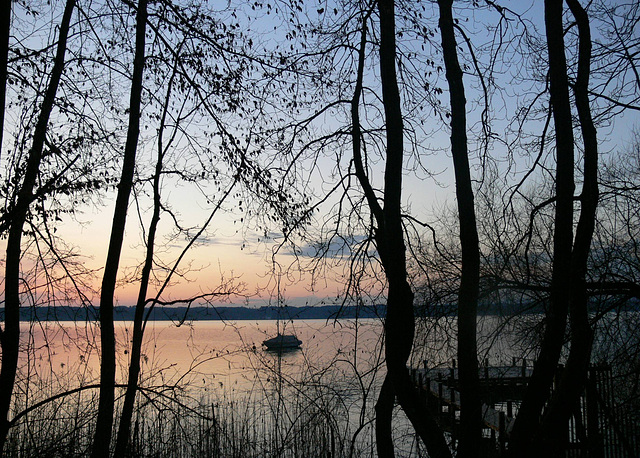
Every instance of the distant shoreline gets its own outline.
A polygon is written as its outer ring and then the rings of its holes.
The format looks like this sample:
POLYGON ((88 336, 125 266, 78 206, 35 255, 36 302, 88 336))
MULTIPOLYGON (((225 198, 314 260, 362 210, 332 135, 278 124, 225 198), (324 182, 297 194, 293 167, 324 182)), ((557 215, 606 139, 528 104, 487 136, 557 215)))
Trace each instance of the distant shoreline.
MULTIPOLYGON (((386 317, 386 304, 358 306, 323 305, 315 306, 263 306, 257 308, 238 306, 154 307, 149 315, 149 321, 203 321, 288 320, 382 318, 386 317)), ((20 309, 20 322, 36 321, 96 321, 99 317, 99 307, 56 306, 54 307, 24 307, 20 309)), ((534 305, 480 304, 477 316, 496 316, 537 315, 545 313, 544 307, 539 304, 534 305)), ((423 309, 416 308, 416 317, 452 317, 456 315, 455 307, 449 306, 431 310, 429 314, 423 309)), ((114 321, 133 321, 135 306, 116 306, 114 310, 114 321)), ((640 312, 640 301, 628 300, 619 310, 640 312)), ((0 320, 4 320, 4 308, 0 306, 0 320)))
MULTIPOLYGON (((257 308, 226 306, 164 307, 154 307, 149 316, 149 321, 227 321, 260 320, 347 319, 364 318, 380 318, 386 316, 386 305, 381 305, 354 307, 356 306, 323 305, 302 307, 286 306, 282 307, 270 306, 265 306, 257 308)), ((26 307, 20 309, 20 321, 96 321, 99 317, 99 307, 57 306, 55 307, 26 307)), ((114 321, 133 321, 135 306, 117 306, 114 310, 114 321)), ((0 307, 0 319, 4 319, 4 309, 0 307)))

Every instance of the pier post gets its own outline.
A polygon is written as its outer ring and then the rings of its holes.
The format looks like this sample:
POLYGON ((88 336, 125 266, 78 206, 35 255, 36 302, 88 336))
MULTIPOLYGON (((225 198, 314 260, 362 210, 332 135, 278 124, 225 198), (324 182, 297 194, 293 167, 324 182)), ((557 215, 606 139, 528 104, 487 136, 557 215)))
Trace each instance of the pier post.
POLYGON ((450 390, 450 403, 449 408, 451 417, 452 427, 452 432, 455 428, 455 410, 456 412, 455 405, 456 395, 453 387, 451 387, 450 390))
POLYGON ((499 429, 498 438, 500 450, 500 456, 505 456, 506 448, 506 421, 504 412, 500 411, 499 414, 499 429))
POLYGON ((588 376, 586 386, 586 412, 587 434, 587 445, 589 456, 596 458, 600 458, 604 456, 603 443, 600 432, 598 398, 596 383, 596 370, 591 366, 588 371, 588 376))

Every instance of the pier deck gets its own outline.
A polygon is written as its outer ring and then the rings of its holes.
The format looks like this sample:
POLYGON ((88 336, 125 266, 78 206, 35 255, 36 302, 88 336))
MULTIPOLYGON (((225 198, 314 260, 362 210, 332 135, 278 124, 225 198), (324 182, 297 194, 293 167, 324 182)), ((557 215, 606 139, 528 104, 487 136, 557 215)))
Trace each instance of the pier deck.
MULTIPOLYGON (((607 458, 638 458, 640 454, 640 437, 638 426, 633 416, 619 414, 613 404, 611 389, 611 369, 606 367, 591 367, 585 391, 580 398, 580 406, 567 424, 567 457, 592 456, 607 458), (592 437, 585 436, 586 430, 592 437)), ((517 365, 515 359, 512 365, 490 366, 486 363, 479 368, 480 393, 485 431, 483 435, 495 450, 495 456, 504 456, 517 411, 522 400, 529 380, 533 372, 533 366, 522 360, 517 365)), ((449 433, 455 442, 459 423, 460 399, 458 371, 454 361, 451 367, 428 367, 425 361, 424 367, 411 370, 414 382, 420 390, 422 397, 428 408, 435 413, 438 422, 445 432, 449 433)))

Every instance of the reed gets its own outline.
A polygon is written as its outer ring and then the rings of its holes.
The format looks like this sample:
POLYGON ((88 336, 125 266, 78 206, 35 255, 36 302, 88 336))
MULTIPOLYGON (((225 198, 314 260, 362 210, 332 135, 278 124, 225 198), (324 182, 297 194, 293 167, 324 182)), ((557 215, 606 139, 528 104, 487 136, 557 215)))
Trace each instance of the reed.
MULTIPOLYGON (((254 360, 254 377, 238 385, 207 381, 196 384, 193 378, 181 377, 179 385, 158 374, 157 380, 146 379, 139 391, 128 454, 133 457, 310 457, 370 456, 372 432, 360 434, 357 441, 355 431, 373 427, 370 420, 363 426, 354 419, 353 409, 359 406, 352 386, 334 377, 329 379, 310 370, 287 376, 270 358, 254 360)), ((98 400, 97 387, 86 380, 78 380, 76 367, 49 376, 33 373, 20 384, 22 392, 16 398, 13 415, 17 420, 12 427, 4 452, 7 457, 81 457, 89 455, 98 400)))
MULTIPOLYGON (((128 455, 134 457, 357 457, 374 455, 374 408, 383 360, 376 333, 372 342, 360 338, 368 351, 354 348, 355 339, 346 339, 347 347, 331 333, 330 345, 317 344, 320 336, 298 353, 278 355, 256 348, 253 340, 244 342, 239 331, 236 345, 216 349, 190 342, 188 348, 191 363, 178 364, 164 356, 161 339, 153 334, 147 343, 132 424, 128 455)), ((84 337, 83 330, 53 325, 45 334, 65 331, 69 338, 31 337, 25 350, 11 416, 14 420, 4 452, 9 457, 81 457, 89 454, 98 404, 98 367, 93 333, 84 337)), ((126 374, 129 336, 119 336, 119 374, 126 374)), ((116 432, 124 387, 120 385, 117 389, 115 428, 116 432)), ((37 329, 27 335, 36 337, 37 329)))
MULTIPOLYGON (((133 422, 129 456, 142 457, 187 457, 191 456, 226 457, 331 457, 348 456, 352 430, 344 413, 345 406, 336 390, 315 386, 304 394, 280 393, 225 393, 221 396, 204 396, 197 400, 190 394, 162 393, 163 387, 142 391, 133 422)), ((11 429, 5 457, 81 457, 89 454, 98 398, 88 390, 68 395, 47 403, 23 416, 11 429)), ((369 456, 361 450, 351 450, 352 456, 369 456)))

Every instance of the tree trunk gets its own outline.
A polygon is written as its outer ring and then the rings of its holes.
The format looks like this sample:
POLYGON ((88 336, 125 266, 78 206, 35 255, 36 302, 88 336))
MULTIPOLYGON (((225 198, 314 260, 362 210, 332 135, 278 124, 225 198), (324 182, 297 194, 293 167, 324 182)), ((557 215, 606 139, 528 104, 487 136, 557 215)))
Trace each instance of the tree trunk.
POLYGON ((572 122, 564 47, 562 16, 562 0, 545 0, 545 19, 549 65, 550 97, 555 125, 557 162, 556 177, 556 203, 554 227, 554 250, 549 309, 546 316, 546 326, 540 353, 512 431, 510 443, 510 453, 515 457, 538 456, 538 443, 533 439, 539 437, 539 418, 548 396, 557 367, 565 335, 568 307, 571 297, 571 250, 573 239, 574 158, 572 122))
POLYGON ((5 13, 0 20, 0 159, 2 156, 2 150, 4 126, 4 118, 6 103, 6 90, 8 70, 8 53, 9 45, 10 27, 12 12, 12 4, 11 0, 4 0, 4 7, 5 13))
POLYGON ((139 290, 134 317, 131 353, 127 386, 119 423, 114 456, 124 456, 128 448, 132 415, 137 391, 140 372, 140 363, 142 346, 144 334, 143 322, 147 291, 153 263, 155 236, 160 218, 160 208, 159 179, 162 166, 162 159, 160 155, 156 169, 156 174, 154 178, 154 209, 147 239, 147 248, 145 261, 142 271, 139 290))
POLYGON ((419 393, 412 380, 406 366, 413 344, 415 329, 413 303, 414 295, 407 280, 406 257, 401 212, 402 180, 404 155, 403 148, 404 138, 402 116, 396 71, 395 13, 393 0, 378 0, 380 20, 380 66, 383 102, 386 126, 386 156, 384 182, 384 206, 381 212, 375 212, 378 225, 375 236, 376 243, 388 282, 388 297, 387 316, 385 320, 385 352, 388 375, 391 379, 399 403, 426 446, 431 457, 450 457, 450 452, 442 432, 426 407, 421 403, 419 393))
POLYGON ((387 375, 384 380, 375 406, 376 418, 375 430, 376 434, 376 447, 379 458, 391 458, 395 457, 392 436, 392 419, 393 409, 395 402, 395 395, 391 378, 387 375))
POLYGON ((406 364, 412 348, 415 329, 413 306, 414 295, 407 280, 406 259, 401 213, 402 171, 404 157, 402 116, 395 64, 395 16, 393 0, 378 0, 380 18, 380 63, 387 143, 384 182, 384 207, 381 206, 368 178, 361 152, 358 107, 362 84, 366 25, 363 21, 356 89, 351 105, 354 164, 355 172, 376 223, 375 241, 388 282, 387 314, 384 325, 387 374, 376 408, 378 416, 376 430, 379 454, 386 457, 393 457, 393 445, 391 439, 391 416, 394 392, 402 408, 426 446, 430 455, 435 458, 451 456, 443 433, 430 413, 420 400, 419 393, 410 376, 406 364))
POLYGON ((140 362, 144 331, 144 314, 148 287, 152 270, 157 227, 160 220, 161 202, 160 190, 165 148, 163 144, 163 136, 166 125, 166 119, 177 65, 176 61, 176 66, 168 84, 158 133, 157 160, 153 180, 153 212, 148 231, 146 256, 142 271, 138 296, 135 311, 133 329, 131 356, 127 386, 120 419, 115 451, 115 456, 124 456, 128 447, 130 437, 130 428, 140 372, 140 362))
MULTIPOLYGON (((359 113, 359 104, 363 87, 363 79, 367 37, 367 22, 370 12, 363 16, 362 23, 360 46, 358 52, 358 62, 356 84, 353 97, 351 101, 351 112, 352 128, 351 132, 354 161, 356 175, 363 190, 372 213, 379 224, 383 223, 384 219, 382 209, 379 205, 374 191, 368 179, 364 166, 361 149, 361 133, 359 113)), ((392 417, 394 404, 396 399, 391 376, 386 374, 375 408, 376 414, 376 444, 379 457, 391 458, 395 457, 392 434, 392 417)))
POLYGON ((460 237, 462 256, 461 282, 458 294, 458 349, 460 402, 461 406, 459 444, 457 456, 461 458, 479 456, 481 448, 482 418, 477 357, 477 309, 479 290, 479 277, 480 259, 474 200, 468 156, 466 129, 466 102, 462 71, 458 62, 452 12, 452 0, 439 0, 440 18, 439 22, 442 39, 442 47, 447 79, 449 86, 451 109, 451 141, 456 183, 456 196, 460 226, 460 237))
POLYGON ((144 60, 146 24, 147 16, 147 0, 139 0, 136 18, 136 28, 135 51, 130 99, 129 123, 124 153, 123 163, 114 212, 109 246, 102 283, 100 300, 101 354, 100 397, 92 453, 93 458, 109 456, 113 422, 116 362, 115 357, 115 340, 113 316, 115 286, 125 228, 129 196, 132 189, 138 139, 144 60))
POLYGON ((28 155, 27 164, 22 185, 19 190, 8 233, 5 266, 5 327, 0 335, 0 342, 2 349, 2 366, 0 370, 0 455, 2 455, 9 428, 8 417, 16 375, 19 352, 19 326, 20 297, 19 290, 21 249, 22 234, 28 211, 43 155, 43 150, 50 116, 64 66, 66 47, 72 13, 75 6, 75 0, 67 0, 62 19, 54 64, 33 136, 33 143, 28 155))
POLYGON ((390 255, 385 242, 391 238, 383 231, 379 231, 376 237, 376 241, 389 281, 387 315, 385 321, 385 353, 387 370, 399 403, 410 422, 426 446, 429 456, 435 458, 451 458, 451 452, 446 442, 443 432, 420 398, 419 393, 411 377, 406 365, 413 344, 414 330, 415 325, 413 311, 413 293, 406 279, 406 270, 404 277, 393 271, 394 263, 389 261, 389 258, 398 257, 404 258, 404 251, 390 255))
POLYGON ((591 53, 591 39, 588 15, 577 0, 566 0, 576 20, 579 36, 579 49, 578 74, 574 88, 575 100, 582 133, 584 148, 584 182, 580 200, 581 208, 572 254, 571 284, 572 296, 569 306, 571 329, 571 347, 569 356, 558 387, 552 398, 544 414, 540 443, 546 447, 545 453, 552 455, 559 455, 564 451, 559 447, 563 439, 558 435, 565 431, 571 415, 579 401, 579 394, 583 391, 586 381, 592 346, 592 334, 588 318, 588 296, 586 288, 587 262, 595 225, 595 218, 599 195, 597 171, 598 162, 597 133, 591 114, 588 93, 591 53))

